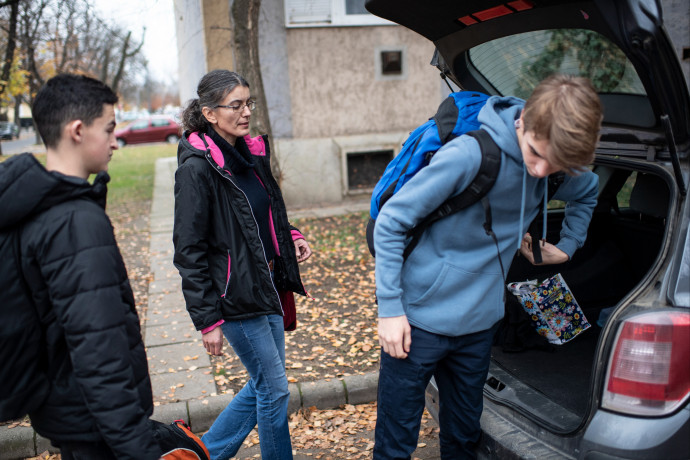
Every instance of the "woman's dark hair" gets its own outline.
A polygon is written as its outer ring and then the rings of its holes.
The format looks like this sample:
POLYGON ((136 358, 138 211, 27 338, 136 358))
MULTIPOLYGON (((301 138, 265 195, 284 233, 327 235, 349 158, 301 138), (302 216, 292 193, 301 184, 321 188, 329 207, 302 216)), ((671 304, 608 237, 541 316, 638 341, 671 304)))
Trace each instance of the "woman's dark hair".
POLYGON ((207 130, 208 123, 202 113, 202 107, 214 107, 222 102, 225 97, 238 86, 249 88, 249 85, 243 77, 235 72, 224 70, 213 70, 202 77, 197 88, 197 93, 198 97, 189 101, 182 115, 182 123, 184 130, 192 132, 202 132, 207 130))

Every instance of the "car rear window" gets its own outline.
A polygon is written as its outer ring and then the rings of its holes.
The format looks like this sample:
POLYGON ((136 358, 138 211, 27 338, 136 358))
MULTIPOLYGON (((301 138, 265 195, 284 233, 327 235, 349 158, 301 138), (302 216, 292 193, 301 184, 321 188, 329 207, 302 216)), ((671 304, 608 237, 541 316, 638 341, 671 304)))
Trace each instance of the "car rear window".
POLYGON ((559 29, 524 33, 501 38, 473 47, 469 53, 470 60, 474 67, 503 95, 513 95, 526 99, 538 83, 547 76, 556 72, 588 77, 600 93, 613 93, 631 95, 646 95, 644 88, 633 66, 619 48, 603 36, 593 31, 578 29, 559 29))

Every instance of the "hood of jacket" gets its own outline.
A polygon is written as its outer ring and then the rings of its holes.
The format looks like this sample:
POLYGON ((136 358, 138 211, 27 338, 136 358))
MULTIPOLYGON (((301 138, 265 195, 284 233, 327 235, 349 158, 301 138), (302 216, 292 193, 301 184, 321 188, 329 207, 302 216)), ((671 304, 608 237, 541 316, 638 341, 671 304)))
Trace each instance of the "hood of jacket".
MULTIPOLYGON (((219 146, 206 134, 202 140, 200 133, 186 131, 178 145, 177 157, 178 159, 178 166, 182 164, 192 157, 206 158, 207 152, 216 164, 221 168, 225 165, 225 160, 219 146)), ((260 156, 266 156, 265 140, 261 135, 253 138, 247 135, 243 139, 251 155, 260 156)))
POLYGON ((106 172, 99 173, 92 184, 83 179, 48 171, 33 155, 26 153, 15 156, 0 164, 0 203, 2 203, 2 213, 0 213, 0 229, 8 228, 34 216, 51 207, 62 202, 84 197, 93 200, 104 208, 109 177, 106 172))
POLYGON ((478 120, 481 124, 481 128, 487 131, 505 154, 509 160, 513 161, 518 164, 523 164, 522 155, 518 143, 518 139, 514 123, 520 117, 525 101, 515 97, 492 97, 487 100, 485 105, 478 114, 478 120))

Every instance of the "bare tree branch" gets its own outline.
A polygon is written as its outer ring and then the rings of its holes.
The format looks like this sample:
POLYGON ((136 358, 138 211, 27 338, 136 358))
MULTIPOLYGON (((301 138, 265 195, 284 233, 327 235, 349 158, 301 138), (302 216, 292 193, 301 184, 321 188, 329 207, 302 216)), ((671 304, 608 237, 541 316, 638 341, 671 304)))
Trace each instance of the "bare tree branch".
MULTIPOLYGON (((137 55, 140 51, 144 43, 143 39, 135 49, 131 51, 128 51, 131 34, 131 30, 127 35, 121 50, 120 60, 116 74, 114 78, 111 86, 113 91, 117 92, 127 59, 131 58, 137 55)), ((145 28, 144 33, 145 35, 145 28)))

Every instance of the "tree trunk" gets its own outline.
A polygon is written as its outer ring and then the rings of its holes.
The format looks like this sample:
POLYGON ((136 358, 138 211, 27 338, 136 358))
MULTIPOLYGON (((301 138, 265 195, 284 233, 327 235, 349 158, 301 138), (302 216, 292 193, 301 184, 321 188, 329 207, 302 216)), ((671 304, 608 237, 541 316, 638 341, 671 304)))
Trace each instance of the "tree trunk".
MULTIPOLYGON (((7 46, 0 76, 0 96, 6 91, 9 86, 10 75, 16 47, 18 11, 18 0, 1 6, 10 6, 9 28, 7 38, 7 46)), ((0 143, 0 157, 3 153, 2 150, 2 146, 0 143)))
POLYGON ((113 92, 117 93, 119 85, 124 69, 125 64, 127 57, 127 51, 129 43, 131 36, 131 31, 127 33, 127 34, 123 44, 120 59, 117 70, 112 82, 111 87, 113 92))
POLYGON ((129 49, 131 37, 131 31, 128 31, 122 47, 121 55, 116 74, 111 85, 111 89, 116 93, 118 92, 120 83, 122 79, 125 66, 126 62, 141 51, 144 41, 143 37, 142 40, 136 48, 132 51, 128 51, 129 49))
POLYGON ((104 45, 103 58, 103 62, 101 67, 100 78, 101 82, 106 82, 108 74, 108 68, 110 64, 110 48, 107 44, 105 47, 104 45))
POLYGON ((7 46, 5 51, 5 55, 2 67, 2 71, 0 77, 0 94, 3 94, 8 87, 11 74, 11 70, 14 59, 14 56, 16 47, 17 31, 18 9, 18 0, 9 5, 11 9, 10 11, 9 26, 7 38, 7 46))
POLYGON ((234 0, 231 11, 233 34, 235 63, 237 72, 247 80, 251 88, 251 93, 257 102, 257 110, 252 114, 253 128, 259 134, 266 134, 269 139, 271 150, 271 171, 280 185, 282 177, 279 162, 275 154, 275 150, 264 88, 262 79, 259 55, 259 16, 261 4, 261 0, 234 0))
POLYGON ((19 128, 20 133, 21 131, 21 121, 20 117, 21 105, 23 101, 23 98, 21 94, 16 96, 15 95, 14 115, 15 125, 16 123, 19 128))

